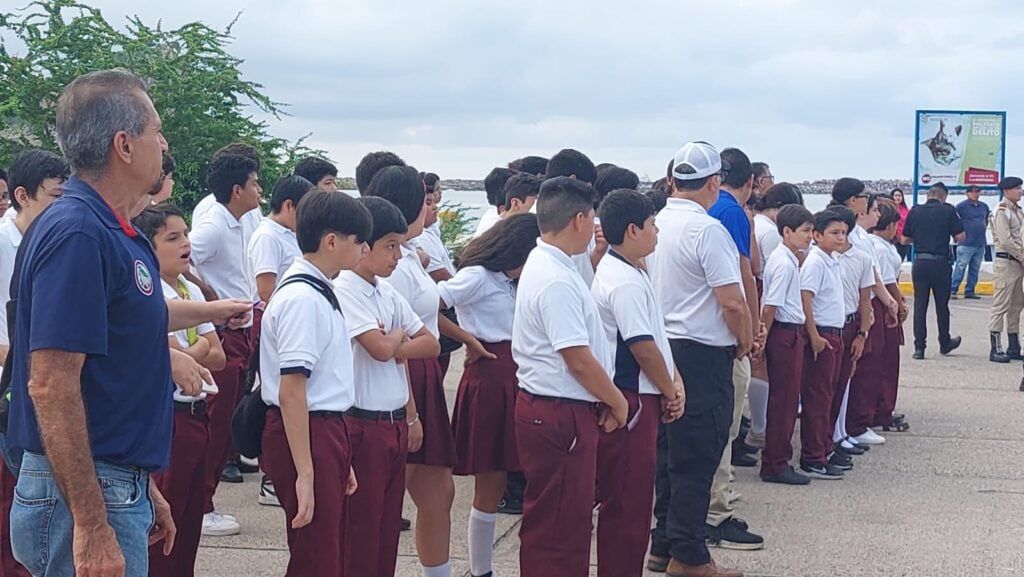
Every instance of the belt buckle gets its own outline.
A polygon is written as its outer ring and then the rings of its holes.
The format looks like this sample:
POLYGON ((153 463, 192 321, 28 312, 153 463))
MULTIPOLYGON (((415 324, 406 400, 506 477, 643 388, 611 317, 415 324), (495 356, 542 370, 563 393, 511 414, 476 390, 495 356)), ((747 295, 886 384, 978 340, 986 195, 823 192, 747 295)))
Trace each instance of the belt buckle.
POLYGON ((190 416, 194 416, 198 414, 201 400, 193 400, 190 404, 190 416))

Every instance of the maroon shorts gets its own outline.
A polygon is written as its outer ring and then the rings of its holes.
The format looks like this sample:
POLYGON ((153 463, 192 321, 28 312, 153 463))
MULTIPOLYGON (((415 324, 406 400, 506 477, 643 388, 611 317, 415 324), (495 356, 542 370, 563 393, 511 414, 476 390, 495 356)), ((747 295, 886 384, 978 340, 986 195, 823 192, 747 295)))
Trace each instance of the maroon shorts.
POLYGON ((520 467, 515 439, 514 411, 518 387, 516 377, 517 366, 512 357, 510 340, 499 343, 483 343, 485 348, 499 358, 493 360, 481 359, 466 367, 459 385, 452 421, 457 460, 453 472, 457 475, 470 475, 498 471, 518 471, 520 467))
POLYGON ((407 463, 414 464, 451 467, 455 464, 455 446, 443 383, 441 368, 436 358, 429 359, 410 359, 406 361, 412 391, 418 415, 423 427, 424 437, 420 450, 407 456, 407 463))

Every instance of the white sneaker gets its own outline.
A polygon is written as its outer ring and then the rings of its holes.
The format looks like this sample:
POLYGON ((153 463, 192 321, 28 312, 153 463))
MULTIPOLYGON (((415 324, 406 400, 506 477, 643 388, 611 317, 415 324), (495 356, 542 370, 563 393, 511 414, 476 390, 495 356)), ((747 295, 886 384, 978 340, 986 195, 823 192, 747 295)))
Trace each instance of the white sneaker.
POLYGON ((215 511, 210 513, 205 514, 203 520, 202 535, 207 536, 228 536, 240 534, 240 526, 238 522, 215 511))
POLYGON ((281 507, 280 503, 276 495, 276 492, 272 483, 265 474, 262 478, 259 490, 258 502, 262 505, 281 507))
POLYGON ((861 435, 852 438, 859 444, 874 445, 882 445, 886 443, 886 439, 870 429, 868 429, 861 435))

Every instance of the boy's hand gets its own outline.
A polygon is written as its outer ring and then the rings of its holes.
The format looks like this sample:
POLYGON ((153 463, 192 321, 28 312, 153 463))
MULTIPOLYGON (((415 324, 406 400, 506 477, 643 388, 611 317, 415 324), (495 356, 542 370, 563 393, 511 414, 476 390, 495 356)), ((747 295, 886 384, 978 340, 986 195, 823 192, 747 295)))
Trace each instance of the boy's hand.
POLYGON ((676 384, 675 396, 672 399, 663 395, 661 401, 662 407, 662 423, 669 423, 683 416, 685 407, 685 393, 681 381, 676 384))
POLYGON ((817 360, 819 354, 827 348, 831 351, 833 347, 829 341, 819 335, 810 335, 812 349, 814 353, 814 359, 817 360))
POLYGON ((862 356, 866 338, 859 334, 855 336, 851 344, 851 360, 855 362, 859 360, 862 356))

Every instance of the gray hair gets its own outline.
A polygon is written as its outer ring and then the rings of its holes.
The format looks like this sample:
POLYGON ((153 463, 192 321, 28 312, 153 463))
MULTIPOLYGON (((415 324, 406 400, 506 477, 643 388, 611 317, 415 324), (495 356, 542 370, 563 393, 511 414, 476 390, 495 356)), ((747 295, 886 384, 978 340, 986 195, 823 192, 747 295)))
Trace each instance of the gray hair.
POLYGON ((120 130, 132 136, 140 136, 150 121, 150 113, 145 101, 135 91, 146 93, 146 87, 141 79, 125 69, 113 69, 89 73, 78 77, 65 87, 58 100, 56 118, 56 135, 59 147, 70 165, 75 172, 101 174, 106 165, 113 137, 120 130))

